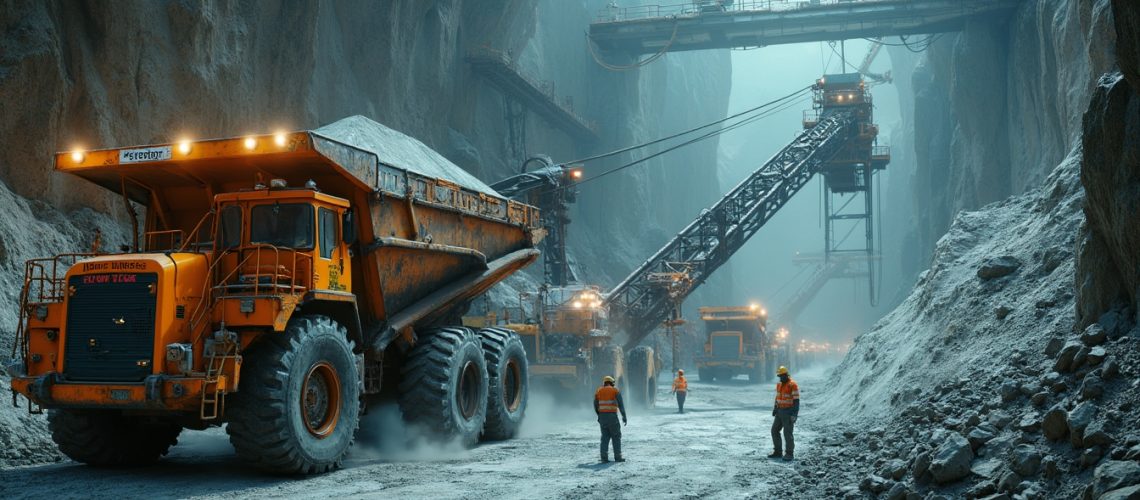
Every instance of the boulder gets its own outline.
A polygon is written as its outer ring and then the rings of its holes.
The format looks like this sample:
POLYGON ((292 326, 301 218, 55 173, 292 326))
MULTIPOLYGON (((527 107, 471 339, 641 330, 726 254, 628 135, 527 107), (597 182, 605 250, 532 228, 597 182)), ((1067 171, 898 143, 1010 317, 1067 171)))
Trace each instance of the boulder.
POLYGON ((1073 368, 1073 361, 1076 355, 1084 345, 1079 342, 1070 341, 1065 344, 1058 353, 1054 366, 1054 371, 1061 373, 1071 372, 1073 368))
POLYGON ((1083 448, 1083 442, 1084 432, 1095 416, 1098 408, 1092 403, 1087 401, 1082 403, 1069 413, 1067 418, 1070 443, 1076 448, 1083 448))
POLYGON ((888 490, 894 481, 872 474, 862 480, 859 486, 861 490, 867 491, 878 494, 888 490))
POLYGON ((1078 461, 1081 468, 1083 469, 1091 467, 1097 464, 1104 456, 1104 452, 1103 448, 1096 446, 1085 449, 1081 454, 1078 461))
POLYGON ((943 484, 956 481, 967 476, 970 471, 970 466, 974 456, 968 440, 959 434, 953 433, 934 451, 929 469, 935 482, 939 484, 943 484))
POLYGON ((1010 469, 1024 477, 1032 476, 1036 474, 1040 467, 1043 456, 1034 446, 1027 444, 1022 444, 1015 447, 1010 456, 1010 469))
POLYGON ((1090 349, 1086 362, 1091 366, 1099 366, 1107 356, 1106 348, 1099 346, 1090 349))
POLYGON ((916 456, 913 468, 913 476, 916 482, 924 482, 927 478, 923 477, 928 473, 931 462, 931 453, 928 451, 923 451, 916 456))
POLYGON ((997 480, 1003 468, 1004 462, 1001 458, 986 458, 984 459, 975 460, 972 464, 970 471, 975 475, 986 479, 997 480))
POLYGON ((1072 363, 1070 367, 1072 371, 1076 371, 1086 364, 1088 355, 1091 351, 1091 348, 1087 346, 1082 346, 1077 352, 1074 356, 1072 363))
POLYGON ((1099 500, 1140 500, 1140 485, 1132 486, 1110 491, 1099 497, 1099 500))
POLYGON ((1035 432, 1040 428, 1041 418, 1037 412, 1033 411, 1029 411, 1017 422, 1016 427, 1018 429, 1025 432, 1035 432))
POLYGON ((1080 338, 1081 342, 1090 347, 1102 345, 1108 336, 1104 328, 1100 324, 1094 323, 1091 324, 1081 333, 1080 338))
POLYGON ((970 443, 972 448, 975 452, 987 442, 994 438, 995 434, 983 428, 973 428, 967 436, 967 439, 970 443))
POLYGON ((1061 350, 1065 343, 1064 339, 1060 337, 1052 337, 1047 341, 1046 346, 1044 351, 1045 355, 1051 358, 1058 354, 1061 350))
POLYGON ((1108 380, 1116 377, 1119 373, 1119 364, 1114 357, 1110 356, 1105 359, 1105 360, 1101 369, 1101 375, 1102 379, 1108 380))
POLYGON ((995 318, 999 320, 1004 320, 1009 315, 1012 310, 1008 307, 1003 305, 998 307, 994 309, 995 318))
POLYGON ((990 496, 997 492, 997 487, 995 481, 986 481, 977 484, 965 491, 964 496, 967 498, 990 498, 990 496))
POLYGON ((995 410, 988 415, 987 422, 999 429, 1005 428, 1014 418, 1007 412, 1003 410, 995 410))
POLYGON ((1092 498, 1098 498, 1102 495, 1111 491, 1135 485, 1140 484, 1140 463, 1129 461, 1106 461, 1095 469, 1089 492, 1092 498))
POLYGON ((1083 442, 1084 446, 1107 446, 1112 444, 1116 441, 1108 431, 1108 424, 1106 420, 1102 419, 1096 419, 1084 430, 1083 442))
POLYGON ((1096 399, 1103 395, 1104 389, 1104 384, 1102 379, 1098 376, 1094 374, 1087 375, 1080 386, 1079 392, 1081 400, 1087 400, 1096 399))
POLYGON ((1001 385, 999 389, 1002 401, 1005 402, 1009 402, 1015 400, 1019 394, 1019 388, 1015 383, 1007 381, 1001 385))
POLYGON ((977 276, 984 280, 988 280, 1006 276, 1012 274, 1021 266, 1021 262, 1016 258, 1012 256, 1002 256, 995 258, 987 259, 985 263, 978 269, 977 276))
POLYGON ((1068 413, 1059 404, 1053 407, 1044 415, 1041 426, 1044 436, 1051 441, 1056 441, 1065 437, 1068 433, 1068 413))
POLYGON ((909 491, 905 484, 896 482, 889 489, 883 497, 887 500, 904 500, 909 492, 909 491))
POLYGON ((1018 474, 1016 472, 1007 470, 1008 471, 1003 472, 997 482, 998 491, 1010 493, 1015 491, 1017 486, 1022 482, 1022 477, 1018 474))
POLYGON ((1031 396, 1031 402, 1034 406, 1039 407, 1044 406, 1048 401, 1048 392, 1037 392, 1031 396))
POLYGON ((902 479, 905 475, 907 467, 907 464, 903 461, 899 459, 892 459, 885 463, 879 472, 880 477, 889 478, 897 481, 902 479))

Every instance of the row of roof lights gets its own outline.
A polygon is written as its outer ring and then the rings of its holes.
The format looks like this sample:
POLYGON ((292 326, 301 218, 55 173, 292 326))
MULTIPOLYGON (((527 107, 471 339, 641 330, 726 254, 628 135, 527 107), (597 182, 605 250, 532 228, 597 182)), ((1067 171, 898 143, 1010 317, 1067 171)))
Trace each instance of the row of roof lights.
MULTIPOLYGON (((178 141, 176 149, 180 155, 189 155, 193 149, 194 141, 187 139, 178 141)), ((273 143, 279 147, 283 147, 287 145, 288 141, 288 134, 285 132, 278 132, 273 135, 273 143)), ((248 136, 243 141, 243 145, 246 150, 252 151, 257 148, 259 141, 258 136, 248 136)), ((76 163, 80 163, 84 161, 86 153, 82 148, 77 148, 72 151, 71 156, 72 161, 76 163)))

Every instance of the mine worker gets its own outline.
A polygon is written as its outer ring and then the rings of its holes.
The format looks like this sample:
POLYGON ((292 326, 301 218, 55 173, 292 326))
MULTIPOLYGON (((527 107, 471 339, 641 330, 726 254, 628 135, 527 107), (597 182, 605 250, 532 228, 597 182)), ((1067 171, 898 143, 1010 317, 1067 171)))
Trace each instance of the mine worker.
POLYGON ((676 377, 673 382, 672 388, 672 392, 676 394, 676 398, 678 407, 678 413, 683 413, 687 390, 687 380, 684 376, 684 370, 678 369, 676 377))
POLYGON ((776 388, 776 397, 772 414, 775 418, 771 429, 774 446, 774 451, 768 458, 780 458, 783 450, 787 451, 782 455, 784 460, 794 460, 794 450, 793 427, 797 419, 800 406, 800 395, 797 383, 790 378, 788 369, 784 366, 780 366, 777 371, 779 379, 776 388), (781 429, 783 434, 783 440, 786 447, 781 446, 781 429))
POLYGON ((594 400, 594 405, 601 431, 601 440, 600 444, 601 462, 609 462, 608 455, 609 442, 612 438, 615 462, 624 462, 621 450, 621 426, 618 421, 618 412, 620 411, 622 423, 627 424, 627 418, 620 392, 615 386, 615 379, 611 376, 604 376, 603 381, 603 386, 597 389, 594 400))

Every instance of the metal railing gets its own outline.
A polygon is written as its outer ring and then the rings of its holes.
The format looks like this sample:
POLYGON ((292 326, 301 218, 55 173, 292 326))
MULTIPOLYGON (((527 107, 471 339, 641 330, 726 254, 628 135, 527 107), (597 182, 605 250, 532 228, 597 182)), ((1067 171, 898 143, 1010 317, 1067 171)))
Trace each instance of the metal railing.
POLYGON ((25 262, 25 273, 19 301, 19 313, 12 353, 13 358, 26 359, 27 349, 27 324, 30 314, 34 313, 36 308, 46 306, 46 304, 63 302, 67 293, 66 273, 78 260, 99 255, 95 253, 69 253, 47 258, 32 259, 25 262))
POLYGON ((654 4, 626 7, 620 7, 616 1, 598 11, 594 23, 619 22, 658 18, 698 17, 702 15, 745 12, 783 12, 817 8, 824 5, 831 5, 861 3, 876 3, 881 0, 692 0, 687 2, 670 4, 654 4))

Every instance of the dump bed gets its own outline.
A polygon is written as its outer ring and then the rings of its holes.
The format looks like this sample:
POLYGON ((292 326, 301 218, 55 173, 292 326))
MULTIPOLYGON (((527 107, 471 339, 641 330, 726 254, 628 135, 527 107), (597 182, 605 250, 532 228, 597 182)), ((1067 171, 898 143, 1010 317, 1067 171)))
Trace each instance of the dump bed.
POLYGON ((362 318, 377 343, 385 345, 395 333, 407 326, 457 317, 470 299, 538 257, 535 247, 543 233, 537 208, 499 196, 495 191, 416 140, 363 117, 352 117, 316 130, 60 154, 56 158, 56 169, 91 181, 147 207, 147 231, 179 231, 188 235, 212 207, 215 194, 247 190, 280 178, 290 187, 302 187, 311 180, 320 191, 350 200, 358 233, 353 281, 362 318))

